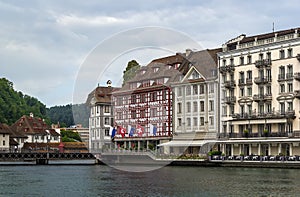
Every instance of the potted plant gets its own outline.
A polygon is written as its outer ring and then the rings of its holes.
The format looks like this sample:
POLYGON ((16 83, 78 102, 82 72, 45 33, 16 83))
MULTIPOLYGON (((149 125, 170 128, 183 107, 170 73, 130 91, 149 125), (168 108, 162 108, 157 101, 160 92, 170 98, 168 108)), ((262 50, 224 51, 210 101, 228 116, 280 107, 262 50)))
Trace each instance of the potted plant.
POLYGON ((246 129, 244 131, 244 136, 247 137, 248 137, 249 133, 249 131, 250 130, 246 129))

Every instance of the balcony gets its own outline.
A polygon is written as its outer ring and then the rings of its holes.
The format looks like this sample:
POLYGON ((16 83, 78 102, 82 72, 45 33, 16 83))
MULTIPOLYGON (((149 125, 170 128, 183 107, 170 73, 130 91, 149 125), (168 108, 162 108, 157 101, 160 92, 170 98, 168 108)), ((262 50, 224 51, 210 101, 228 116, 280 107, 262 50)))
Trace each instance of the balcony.
POLYGON ((294 97, 300 99, 300 90, 296 90, 295 92, 294 90, 294 97))
POLYGON ((252 79, 253 78, 246 78, 246 85, 252 85, 253 84, 252 79))
POLYGON ((262 60, 258 60, 255 62, 255 66, 258 68, 269 67, 271 64, 271 60, 269 59, 264 59, 262 60))
POLYGON ((299 82, 300 80, 300 72, 296 72, 295 74, 294 72, 294 79, 298 80, 299 82))
POLYGON ((254 80, 254 81, 257 85, 262 84, 266 84, 271 82, 272 80, 270 76, 265 76, 267 77, 256 77, 254 80))
POLYGON ((224 87, 229 89, 233 89, 236 85, 236 82, 233 80, 229 80, 224 82, 224 87))
POLYGON ((283 118, 294 119, 295 117, 295 111, 293 110, 287 110, 289 111, 285 111, 261 112, 258 113, 254 111, 251 113, 236 113, 232 115, 232 118, 236 120, 243 120, 248 119, 246 120, 269 119, 278 119, 283 118))
POLYGON ((227 72, 233 72, 235 69, 234 65, 227 65, 225 66, 220 66, 220 73, 224 73, 223 74, 227 72))
POLYGON ((260 102, 271 101, 272 99, 272 94, 257 94, 253 95, 253 100, 256 102, 260 102))
POLYGON ((239 79, 238 82, 238 86, 242 86, 246 85, 245 80, 246 79, 239 79))
POLYGON ((298 55, 296 57, 299 62, 300 62, 300 54, 296 54, 298 55))
POLYGON ((236 100, 236 97, 234 96, 228 96, 230 97, 225 97, 225 103, 228 104, 235 104, 236 100))
POLYGON ((277 79, 278 82, 285 81, 285 74, 278 74, 278 81, 277 79))

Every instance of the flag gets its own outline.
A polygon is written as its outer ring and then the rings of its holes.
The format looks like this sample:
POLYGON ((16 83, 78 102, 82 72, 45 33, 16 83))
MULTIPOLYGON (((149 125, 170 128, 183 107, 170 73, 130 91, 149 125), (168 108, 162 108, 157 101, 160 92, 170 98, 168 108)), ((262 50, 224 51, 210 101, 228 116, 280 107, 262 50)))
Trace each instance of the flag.
POLYGON ((144 129, 141 125, 137 125, 137 129, 136 130, 138 134, 139 138, 140 137, 143 135, 144 129))
POLYGON ((112 136, 112 132, 114 128, 115 127, 110 126, 109 135, 110 136, 112 136))
POLYGON ((111 138, 114 138, 116 133, 116 129, 113 127, 112 126, 113 130, 112 128, 111 138))
POLYGON ((124 138, 126 133, 126 129, 123 127, 122 128, 121 126, 120 133, 122 137, 123 138, 124 138))
POLYGON ((157 130, 156 126, 155 126, 151 124, 150 125, 150 135, 151 135, 155 136, 157 131, 157 130))
POLYGON ((131 127, 131 125, 128 125, 128 130, 127 128, 128 134, 129 135, 130 135, 131 127))
POLYGON ((133 137, 135 129, 136 128, 132 127, 131 128, 129 132, 129 137, 133 137))

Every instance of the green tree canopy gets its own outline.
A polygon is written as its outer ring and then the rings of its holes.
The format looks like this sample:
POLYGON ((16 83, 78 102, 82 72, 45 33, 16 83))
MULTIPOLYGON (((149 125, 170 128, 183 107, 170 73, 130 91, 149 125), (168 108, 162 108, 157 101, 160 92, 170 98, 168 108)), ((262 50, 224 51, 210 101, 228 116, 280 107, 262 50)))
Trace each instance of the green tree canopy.
POLYGON ((137 70, 141 69, 140 68, 140 67, 139 63, 135 60, 130 60, 132 61, 129 61, 126 68, 123 72, 123 83, 122 85, 124 86, 126 82, 133 78, 136 74, 137 70))

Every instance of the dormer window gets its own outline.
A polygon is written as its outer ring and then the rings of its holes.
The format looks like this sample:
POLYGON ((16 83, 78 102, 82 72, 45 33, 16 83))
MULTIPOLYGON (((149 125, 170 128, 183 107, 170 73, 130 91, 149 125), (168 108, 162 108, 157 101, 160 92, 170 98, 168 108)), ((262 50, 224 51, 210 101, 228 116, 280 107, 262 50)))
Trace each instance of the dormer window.
POLYGON ((139 72, 141 73, 139 74, 144 75, 146 72, 146 70, 143 70, 139 72))
POLYGON ((192 74, 192 79, 198 79, 199 77, 199 73, 198 73, 194 71, 192 74))
POLYGON ((159 69, 160 68, 155 68, 153 70, 155 74, 159 69))

